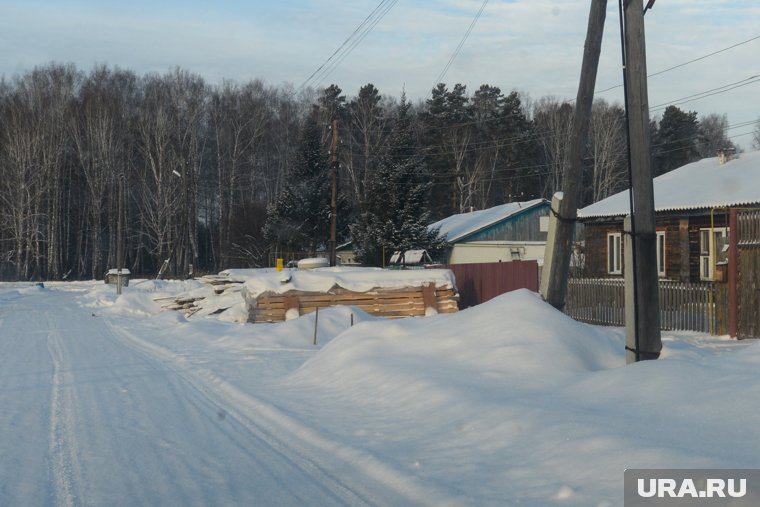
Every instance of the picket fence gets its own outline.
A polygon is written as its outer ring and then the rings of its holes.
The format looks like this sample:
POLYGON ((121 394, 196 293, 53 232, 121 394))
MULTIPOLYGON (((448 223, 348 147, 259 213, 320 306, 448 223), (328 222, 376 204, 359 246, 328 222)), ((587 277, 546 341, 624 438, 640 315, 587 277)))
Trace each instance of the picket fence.
MULTIPOLYGON (((667 330, 685 330, 709 333, 716 333, 716 323, 715 286, 711 283, 686 283, 674 281, 659 281, 659 288, 661 329, 667 330)), ((599 279, 575 278, 569 280, 566 302, 565 313, 577 320, 592 324, 619 326, 625 326, 624 283, 623 279, 599 279)))

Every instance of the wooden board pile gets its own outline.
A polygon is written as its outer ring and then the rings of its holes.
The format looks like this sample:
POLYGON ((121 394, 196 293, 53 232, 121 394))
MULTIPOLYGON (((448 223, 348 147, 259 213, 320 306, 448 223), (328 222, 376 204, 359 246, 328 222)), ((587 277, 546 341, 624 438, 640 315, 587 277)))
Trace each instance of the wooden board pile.
POLYGON ((248 301, 249 322, 276 322, 286 320, 286 313, 289 318, 313 312, 320 308, 339 306, 354 306, 372 315, 391 318, 412 317, 419 317, 439 313, 452 313, 458 311, 458 294, 450 287, 438 287, 432 284, 421 286, 396 289, 378 288, 364 292, 356 292, 336 286, 325 292, 317 292, 293 290, 281 293, 265 292, 248 301))
POLYGON ((207 275, 196 279, 208 285, 207 287, 167 298, 156 299, 163 309, 181 311, 187 316, 205 316, 218 314, 243 301, 241 293, 243 285, 243 280, 233 280, 226 276, 212 275, 207 275))

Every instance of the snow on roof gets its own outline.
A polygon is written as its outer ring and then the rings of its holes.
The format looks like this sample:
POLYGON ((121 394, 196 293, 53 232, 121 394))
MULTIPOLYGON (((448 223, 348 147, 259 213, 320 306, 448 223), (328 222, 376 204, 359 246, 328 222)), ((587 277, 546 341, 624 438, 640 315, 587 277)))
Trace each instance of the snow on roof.
MULTIPOLYGON (((117 268, 113 268, 108 270, 107 274, 111 275, 115 275, 119 274, 119 269, 117 268)), ((130 275, 131 273, 129 269, 125 268, 121 268, 121 274, 124 275, 130 275)))
POLYGON ((449 243, 453 243, 463 238, 498 222, 506 219, 525 210, 548 201, 544 199, 537 199, 529 201, 509 203, 482 210, 454 215, 434 223, 427 227, 430 229, 439 228, 441 236, 445 236, 449 243))
MULTIPOLYGON (((718 207, 750 205, 760 203, 760 151, 740 154, 738 158, 720 165, 717 157, 704 159, 681 167, 654 179, 654 190, 655 208, 656 212, 700 209, 718 207)), ((578 218, 621 216, 629 215, 629 192, 626 190, 579 210, 578 218)))
POLYGON ((245 289, 248 295, 254 298, 265 292, 283 293, 293 290, 313 292, 326 292, 336 286, 356 292, 366 292, 376 288, 391 289, 399 289, 407 287, 418 287, 424 284, 433 283, 440 288, 456 288, 453 272, 447 269, 395 270, 389 270, 378 268, 332 267, 306 270, 287 270, 280 272, 269 270, 252 270, 246 274, 245 289))
POLYGON ((425 249, 417 249, 413 250, 407 250, 404 252, 396 251, 391 257, 389 262, 392 264, 397 264, 402 262, 402 252, 403 254, 403 262, 406 264, 422 264, 425 260, 430 261, 430 257, 425 249))

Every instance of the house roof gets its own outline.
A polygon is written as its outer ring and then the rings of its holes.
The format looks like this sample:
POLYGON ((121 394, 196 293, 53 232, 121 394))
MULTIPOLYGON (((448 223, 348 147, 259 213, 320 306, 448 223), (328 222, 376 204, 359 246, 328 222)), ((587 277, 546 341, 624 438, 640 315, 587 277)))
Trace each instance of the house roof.
MULTIPOLYGON (((720 207, 755 205, 760 203, 760 151, 739 154, 736 159, 720 165, 717 157, 703 159, 683 166, 660 176, 654 179, 655 212, 682 211, 720 207)), ((586 218, 624 216, 630 214, 629 191, 626 190, 579 210, 578 218, 586 218)))
POLYGON ((482 210, 453 215, 427 226, 431 229, 440 228, 440 236, 444 236, 449 243, 454 243, 474 233, 510 218, 531 208, 549 202, 545 199, 537 199, 529 201, 509 203, 482 210))

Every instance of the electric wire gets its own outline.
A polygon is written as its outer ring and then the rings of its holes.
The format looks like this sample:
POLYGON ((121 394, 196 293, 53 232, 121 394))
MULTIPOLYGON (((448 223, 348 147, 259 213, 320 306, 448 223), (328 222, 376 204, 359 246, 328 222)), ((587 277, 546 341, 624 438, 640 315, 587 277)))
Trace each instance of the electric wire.
POLYGON ((650 108, 650 112, 664 109, 670 106, 678 105, 712 96, 756 83, 760 81, 760 75, 755 75, 748 78, 709 90, 677 99, 672 101, 654 106, 650 108))
MULTIPOLYGON (((697 62, 724 52, 748 43, 760 39, 760 34, 751 38, 721 49, 696 58, 653 73, 646 76, 649 78, 657 76, 696 62, 697 62)), ((602 93, 622 87, 622 83, 614 86, 600 90, 594 93, 602 93)))
POLYGON ((370 26, 362 32, 360 36, 352 43, 346 51, 344 51, 334 64, 324 71, 318 80, 318 84, 325 80, 350 54, 369 34, 398 1, 399 0, 392 0, 381 14, 373 20, 370 26))
POLYGON ((301 86, 303 88, 329 63, 353 38, 369 21, 375 14, 388 0, 382 0, 370 13, 339 47, 307 78, 301 86))
POLYGON ((442 70, 433 86, 434 88, 439 83, 441 83, 445 75, 465 44, 475 25, 479 19, 489 0, 484 0, 479 10, 472 21, 459 44, 449 59, 443 70, 442 70))
POLYGON ((318 84, 328 76, 353 50, 373 29, 399 0, 382 0, 364 19, 354 31, 344 41, 302 84, 300 88, 304 88, 314 83, 318 84))

